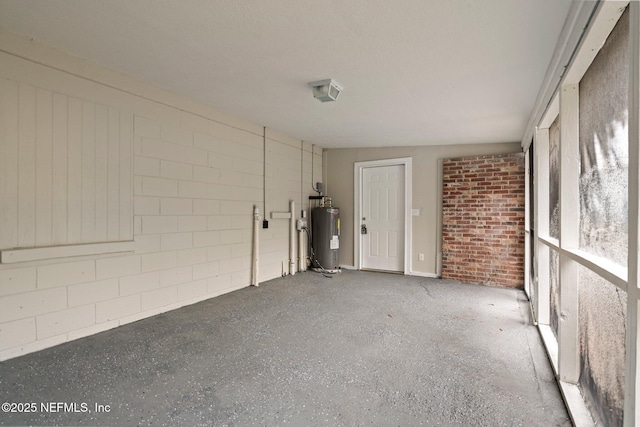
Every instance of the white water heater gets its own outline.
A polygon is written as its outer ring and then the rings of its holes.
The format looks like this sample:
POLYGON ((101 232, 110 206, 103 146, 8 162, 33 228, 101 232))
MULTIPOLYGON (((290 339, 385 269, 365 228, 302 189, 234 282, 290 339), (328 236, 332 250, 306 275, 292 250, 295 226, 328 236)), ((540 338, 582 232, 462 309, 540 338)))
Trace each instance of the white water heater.
POLYGON ((312 209, 312 245, 314 256, 312 260, 312 267, 322 269, 331 272, 339 272, 339 261, 338 261, 340 230, 340 210, 336 207, 317 207, 312 209))

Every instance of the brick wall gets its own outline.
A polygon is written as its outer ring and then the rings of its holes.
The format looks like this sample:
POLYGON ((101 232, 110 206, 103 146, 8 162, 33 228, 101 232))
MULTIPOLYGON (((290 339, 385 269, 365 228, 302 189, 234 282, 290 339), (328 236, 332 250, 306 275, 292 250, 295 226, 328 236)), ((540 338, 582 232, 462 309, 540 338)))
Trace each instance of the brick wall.
POLYGON ((523 288, 524 264, 524 157, 520 154, 508 154, 449 159, 443 161, 443 256, 442 277, 471 283, 518 288, 523 288))

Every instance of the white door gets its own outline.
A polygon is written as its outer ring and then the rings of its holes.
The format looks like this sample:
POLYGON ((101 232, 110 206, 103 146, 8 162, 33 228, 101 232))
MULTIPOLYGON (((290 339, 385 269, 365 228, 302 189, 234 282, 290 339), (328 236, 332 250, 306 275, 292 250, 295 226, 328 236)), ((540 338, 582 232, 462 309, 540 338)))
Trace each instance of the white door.
POLYGON ((361 269, 367 269, 400 272, 404 272, 404 226, 405 210, 404 165, 391 165, 393 166, 367 167, 362 169, 362 199, 360 228, 361 232, 361 269))

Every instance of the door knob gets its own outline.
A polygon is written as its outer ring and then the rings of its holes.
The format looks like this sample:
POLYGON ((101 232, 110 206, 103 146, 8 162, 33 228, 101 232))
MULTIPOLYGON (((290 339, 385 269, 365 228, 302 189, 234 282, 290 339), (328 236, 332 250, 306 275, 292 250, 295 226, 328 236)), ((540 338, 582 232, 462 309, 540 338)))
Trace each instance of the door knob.
POLYGON ((362 224, 361 227, 361 234, 365 235, 366 233, 367 235, 367 228, 365 224, 362 224))

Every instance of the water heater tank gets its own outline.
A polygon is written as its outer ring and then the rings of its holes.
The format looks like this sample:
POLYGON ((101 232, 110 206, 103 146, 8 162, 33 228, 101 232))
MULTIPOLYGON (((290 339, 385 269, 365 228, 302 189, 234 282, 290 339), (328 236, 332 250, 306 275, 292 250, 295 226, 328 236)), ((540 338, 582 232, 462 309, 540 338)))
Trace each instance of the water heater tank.
POLYGON ((339 263, 338 259, 340 228, 340 210, 336 207, 317 207, 312 210, 311 223, 312 221, 312 245, 315 258, 312 262, 312 266, 316 268, 321 268, 332 272, 339 271, 339 263))

